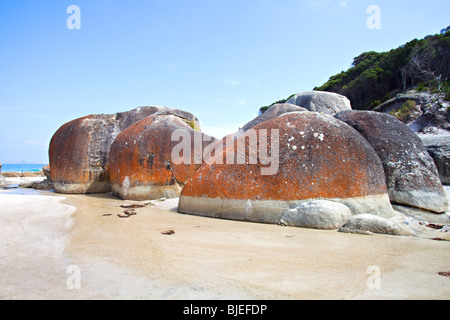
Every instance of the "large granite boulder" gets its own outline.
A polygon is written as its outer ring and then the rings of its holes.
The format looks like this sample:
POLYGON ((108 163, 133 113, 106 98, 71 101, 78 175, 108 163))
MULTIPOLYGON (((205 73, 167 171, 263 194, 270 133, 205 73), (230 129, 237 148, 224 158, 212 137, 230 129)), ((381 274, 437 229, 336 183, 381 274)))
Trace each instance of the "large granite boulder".
POLYGON ((344 96, 335 93, 318 91, 313 91, 311 92, 303 92, 297 94, 287 101, 288 104, 293 104, 305 108, 310 111, 320 112, 328 114, 333 115, 341 111, 348 110, 352 110, 351 104, 349 99, 344 96))
POLYGON ((214 139, 194 130, 180 117, 173 115, 152 115, 130 126, 119 134, 112 145, 109 157, 110 177, 113 194, 127 200, 152 200, 162 198, 178 198, 185 183, 188 179, 202 163, 204 148, 215 141, 214 139), (180 143, 187 143, 186 148, 181 151, 191 154, 182 162, 175 159, 179 154, 173 156, 172 153, 180 143), (174 135, 176 131, 180 132, 181 141, 174 135), (196 150, 196 142, 200 144, 200 148, 196 150), (200 154, 196 154, 199 150, 200 154))
POLYGON ((283 103, 273 105, 266 111, 256 118, 245 125, 244 124, 243 128, 239 131, 244 132, 261 123, 272 119, 284 114, 292 112, 304 112, 309 110, 293 104, 283 103))
POLYGON ((224 164, 203 164, 188 181, 181 194, 178 210, 182 213, 228 219, 266 223, 278 223, 285 213, 303 203, 315 200, 328 200, 344 204, 355 214, 366 213, 390 217, 393 213, 387 192, 385 178, 382 164, 377 154, 364 138, 351 127, 329 115, 313 112, 289 113, 257 125, 227 145, 222 154, 224 164), (243 141, 249 141, 247 149, 240 148, 243 141), (235 158, 233 164, 226 160, 231 158, 235 158), (271 170, 264 172, 270 164, 271 170), (236 159, 246 159, 242 163, 236 159), (252 135, 257 135, 256 139, 252 139, 252 135), (267 143, 263 140, 267 134, 267 143), (265 158, 270 153, 271 159, 265 158), (258 160, 254 161, 257 152, 258 160))
POLYGON ((178 115, 195 126, 197 119, 191 114, 181 110, 171 109, 164 107, 141 107, 130 111, 112 114, 91 115, 71 121, 60 128, 54 135, 50 143, 49 156, 51 171, 51 178, 56 192, 73 194, 96 193, 111 192, 108 160, 110 148, 117 135, 124 129, 148 116, 159 113, 164 114, 170 113, 178 115))
POLYGON ((441 182, 446 185, 450 185, 450 135, 425 135, 420 137, 428 152, 433 159, 437 168, 441 182))
POLYGON ((445 190, 442 185, 435 165, 419 137, 410 130, 405 124, 393 117, 383 113, 368 111, 344 111, 334 116, 338 119, 347 123, 355 128, 372 146, 379 156, 384 166, 389 196, 393 203, 403 204, 439 213, 448 211, 448 202, 445 190))

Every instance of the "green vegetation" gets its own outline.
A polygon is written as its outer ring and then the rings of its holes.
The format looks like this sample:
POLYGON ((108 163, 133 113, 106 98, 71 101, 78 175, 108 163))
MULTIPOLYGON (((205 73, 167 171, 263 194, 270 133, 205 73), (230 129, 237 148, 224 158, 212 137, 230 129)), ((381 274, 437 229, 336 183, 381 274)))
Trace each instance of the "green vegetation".
POLYGON ((272 105, 261 107, 260 109, 260 113, 264 113, 266 111, 272 106, 276 104, 285 103, 292 98, 295 94, 293 94, 286 99, 280 100, 276 102, 271 104, 272 105))
POLYGON ((418 104, 413 100, 409 100, 405 102, 400 109, 391 111, 389 114, 396 117, 397 119, 404 122, 418 104))
POLYGON ((183 119, 185 123, 186 122, 193 130, 194 128, 194 130, 199 132, 200 130, 199 126, 198 126, 196 121, 194 120, 191 121, 186 119, 183 119))
POLYGON ((449 101, 450 101, 450 81, 448 81, 443 84, 443 89, 445 93, 445 95, 444 100, 449 101))
POLYGON ((440 34, 429 36, 421 40, 415 39, 400 47, 384 53, 370 52, 364 53, 354 59, 352 67, 348 70, 330 78, 328 82, 314 90, 335 92, 347 96, 355 109, 372 109, 378 101, 384 102, 399 92, 404 92, 416 86, 419 91, 445 92, 446 80, 450 78, 450 27, 442 30, 440 34))
MULTIPOLYGON (((415 39, 396 49, 381 53, 372 51, 364 53, 356 57, 349 69, 331 77, 326 83, 313 89, 319 91, 327 91, 341 94, 349 98, 354 109, 361 110, 370 110, 400 93, 416 87, 418 91, 442 92, 446 94, 446 99, 450 101, 450 26, 436 35, 428 36, 421 40, 415 39)), ((262 107, 262 112, 269 107, 262 107)))
POLYGON ((442 81, 441 83, 437 83, 432 81, 430 82, 423 82, 418 85, 417 84, 416 90, 419 92, 425 92, 430 91, 428 92, 436 93, 440 92, 445 94, 444 99, 444 100, 449 101, 450 101, 450 81, 442 81))

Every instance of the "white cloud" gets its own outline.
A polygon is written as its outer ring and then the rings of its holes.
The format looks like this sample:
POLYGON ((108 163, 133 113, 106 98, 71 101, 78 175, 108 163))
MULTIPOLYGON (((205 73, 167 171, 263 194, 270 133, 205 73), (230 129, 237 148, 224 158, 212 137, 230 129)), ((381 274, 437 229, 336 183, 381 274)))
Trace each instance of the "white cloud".
POLYGON ((235 80, 225 79, 224 82, 232 86, 236 86, 240 85, 240 82, 235 80))
POLYGON ((241 100, 237 102, 238 104, 242 105, 246 105, 247 103, 247 101, 243 100, 241 100))
POLYGON ((315 8, 330 7, 334 7, 338 6, 339 7, 346 8, 349 4, 351 0, 303 0, 302 4, 308 7, 315 8))
POLYGON ((28 145, 42 145, 42 142, 33 140, 27 140, 23 142, 25 143, 23 144, 28 145))

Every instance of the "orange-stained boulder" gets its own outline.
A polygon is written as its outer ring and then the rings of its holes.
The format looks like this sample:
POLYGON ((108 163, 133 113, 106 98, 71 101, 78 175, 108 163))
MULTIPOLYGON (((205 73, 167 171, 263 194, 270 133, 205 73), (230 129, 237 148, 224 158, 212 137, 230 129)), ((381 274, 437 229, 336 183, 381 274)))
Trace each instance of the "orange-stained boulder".
POLYGON ((215 139, 194 130, 180 117, 173 115, 155 115, 146 118, 134 124, 119 134, 112 145, 109 159, 111 184, 113 194, 127 200, 150 200, 164 197, 169 198, 179 197, 181 190, 188 179, 203 162, 203 151, 207 145, 214 143, 215 139), (189 150, 185 149, 191 155, 181 162, 173 158, 172 153, 180 143, 186 143, 189 150), (177 130, 182 133, 183 139, 173 133, 177 130))
POLYGON ((191 114, 181 110, 171 109, 164 107, 141 107, 130 111, 113 114, 92 115, 77 119, 63 125, 53 136, 49 148, 49 156, 51 171, 51 178, 56 192, 72 194, 97 193, 111 192, 108 159, 111 145, 119 133, 126 128, 148 116, 158 113, 166 114, 170 113, 179 115, 194 125, 198 120, 191 114))
POLYGON ((346 204, 354 215, 365 213, 391 217, 393 211, 388 196, 382 163, 375 151, 363 137, 351 127, 329 115, 312 112, 286 114, 259 124, 253 128, 258 134, 258 162, 251 165, 249 148, 245 150, 246 164, 231 164, 225 161, 227 154, 235 152, 236 158, 243 153, 238 151, 238 139, 228 144, 223 154, 224 164, 203 164, 188 181, 181 194, 178 211, 182 213, 236 220, 269 223, 278 223, 286 212, 302 203, 316 199, 328 200, 346 204), (268 137, 272 133, 267 145, 269 151, 277 143, 274 130, 279 130, 279 158, 278 169, 271 175, 262 175, 261 170, 269 165, 261 162, 261 146, 267 147, 260 138, 264 137, 262 129, 266 129, 268 137))
POLYGON ((344 111, 335 115, 336 118, 347 123, 356 129, 361 135, 365 137, 379 155, 384 167, 389 195, 392 202, 440 213, 448 211, 448 201, 446 193, 439 178, 439 174, 433 159, 427 151, 419 137, 406 125, 394 117, 383 113, 371 111, 344 111))

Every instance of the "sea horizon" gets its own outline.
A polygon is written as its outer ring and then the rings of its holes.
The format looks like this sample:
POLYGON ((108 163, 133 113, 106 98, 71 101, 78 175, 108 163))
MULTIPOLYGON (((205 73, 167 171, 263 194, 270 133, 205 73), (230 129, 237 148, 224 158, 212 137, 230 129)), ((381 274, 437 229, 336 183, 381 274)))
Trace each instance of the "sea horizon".
POLYGON ((1 168, 1 172, 32 172, 41 171, 43 167, 44 167, 49 164, 41 163, 36 164, 22 163, 17 164, 9 163, 3 163, 1 168))

